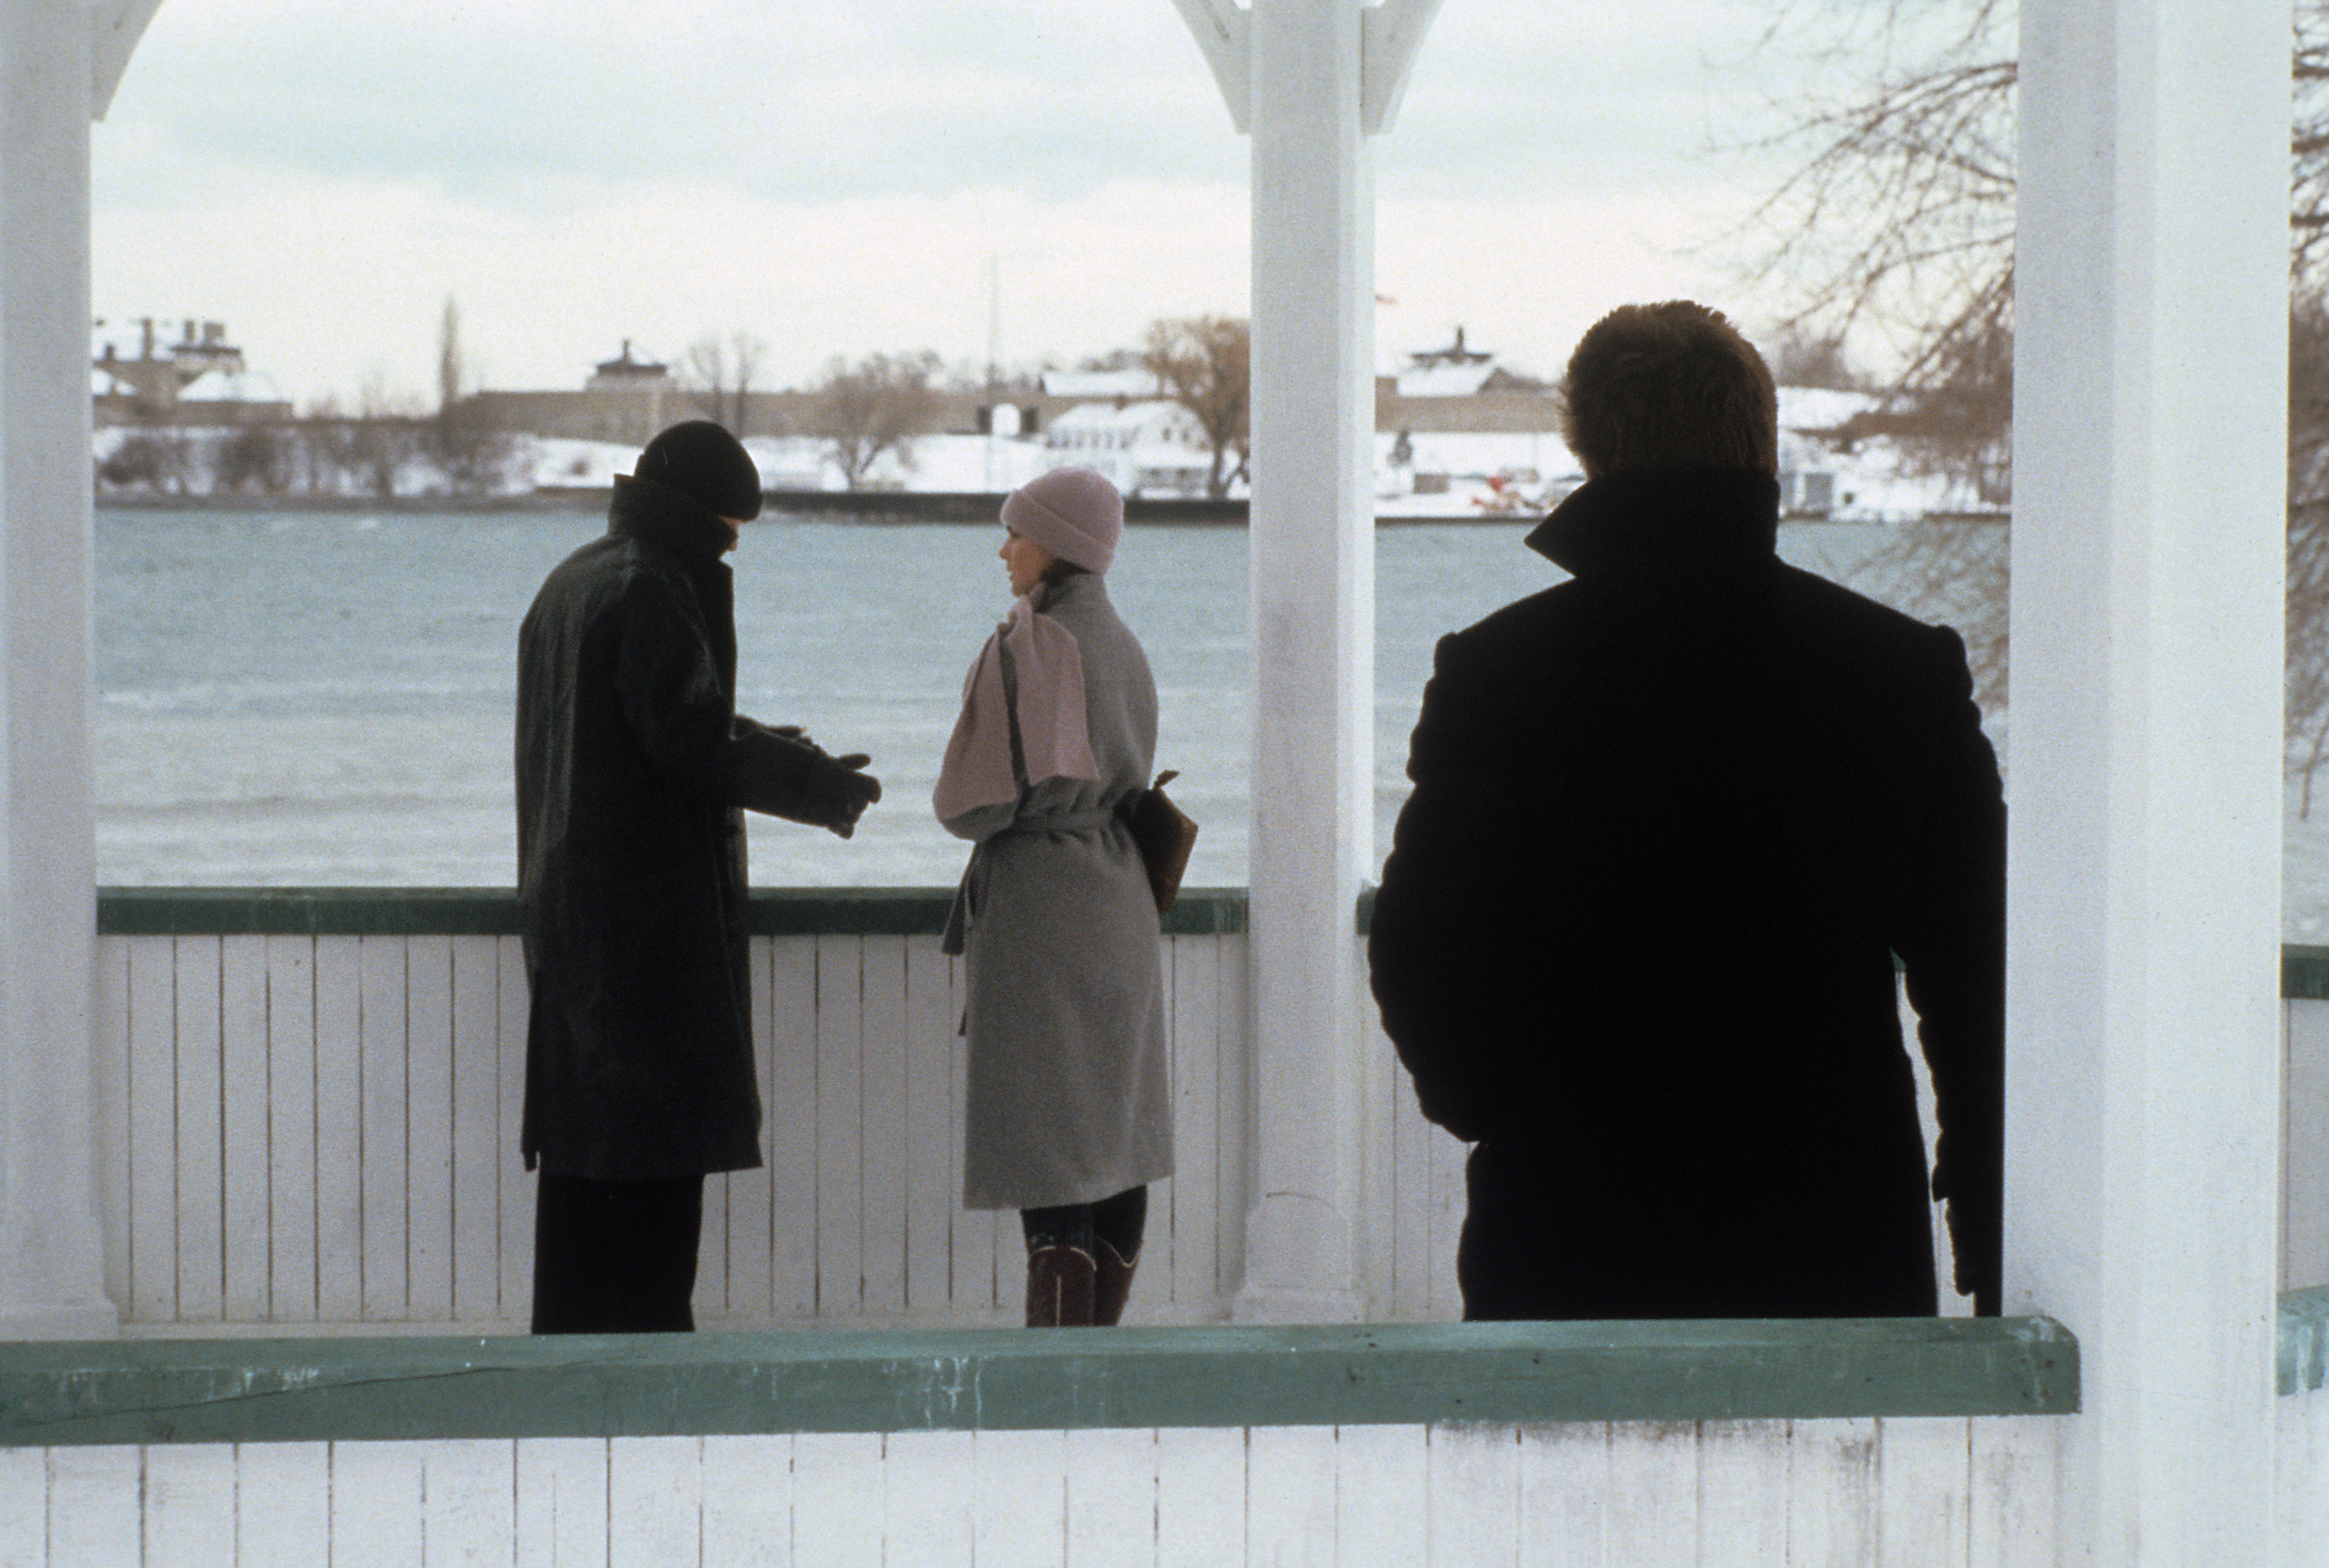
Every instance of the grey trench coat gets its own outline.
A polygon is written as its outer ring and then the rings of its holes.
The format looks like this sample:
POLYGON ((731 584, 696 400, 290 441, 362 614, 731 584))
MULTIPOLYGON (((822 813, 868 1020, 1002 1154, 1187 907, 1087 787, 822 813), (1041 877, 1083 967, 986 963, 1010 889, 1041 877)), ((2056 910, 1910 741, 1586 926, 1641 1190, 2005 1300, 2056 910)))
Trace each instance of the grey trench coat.
POLYGON ((1157 915, 1138 852, 1117 809, 1151 778, 1157 723, 1155 689, 1142 646, 1116 614, 1099 576, 1080 574, 1044 591, 1036 606, 1074 635, 1081 652, 1089 735, 1098 781, 1053 778, 1030 787, 1023 774, 1017 803, 982 807, 946 820, 948 831, 976 842, 955 917, 966 972, 968 1067, 964 1204, 970 1209, 1032 1208, 1094 1201, 1172 1174, 1172 1130, 1157 915))

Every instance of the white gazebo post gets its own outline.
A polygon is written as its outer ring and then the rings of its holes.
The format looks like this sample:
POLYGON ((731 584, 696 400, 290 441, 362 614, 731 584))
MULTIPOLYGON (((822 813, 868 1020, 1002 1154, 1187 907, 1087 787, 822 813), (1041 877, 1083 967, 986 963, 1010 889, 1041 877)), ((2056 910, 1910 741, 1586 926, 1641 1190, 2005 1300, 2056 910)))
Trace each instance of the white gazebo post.
POLYGON ((2023 0, 2013 641, 2009 1131, 2005 1310, 2054 1314, 2080 1337, 2085 1413, 2062 1424, 2058 1529, 2063 1560, 2117 1564, 2263 1563, 2272 1557, 2282 652, 2290 38, 2288 5, 2221 5, 2205 0, 2023 0))
POLYGON ((90 733, 92 695, 90 343, 90 133, 155 5, 150 0, 0 0, 0 628, 6 652, 0 671, 0 1337, 110 1334, 118 1318, 104 1294, 93 1039, 94 869, 90 733))
POLYGON ((1256 1320, 1348 1320, 1363 1314, 1356 1242, 1362 976, 1353 918, 1372 852, 1373 444, 1373 189, 1370 136, 1387 128, 1437 0, 1258 0, 1247 10, 1226 0, 1176 0, 1221 83, 1234 122, 1251 132, 1252 491, 1250 540, 1253 724, 1249 989, 1256 1071, 1257 1162, 1238 1317, 1256 1320))

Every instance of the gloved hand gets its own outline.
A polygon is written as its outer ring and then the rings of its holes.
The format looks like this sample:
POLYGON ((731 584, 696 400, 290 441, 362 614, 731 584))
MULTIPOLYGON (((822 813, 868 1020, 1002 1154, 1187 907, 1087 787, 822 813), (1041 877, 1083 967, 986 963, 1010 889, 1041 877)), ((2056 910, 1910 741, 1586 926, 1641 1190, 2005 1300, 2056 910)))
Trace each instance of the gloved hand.
POLYGON ((870 755, 859 753, 834 757, 819 751, 815 757, 809 785, 814 822, 845 839, 852 837, 857 822, 866 807, 879 801, 882 792, 879 779, 863 771, 870 763, 870 755))

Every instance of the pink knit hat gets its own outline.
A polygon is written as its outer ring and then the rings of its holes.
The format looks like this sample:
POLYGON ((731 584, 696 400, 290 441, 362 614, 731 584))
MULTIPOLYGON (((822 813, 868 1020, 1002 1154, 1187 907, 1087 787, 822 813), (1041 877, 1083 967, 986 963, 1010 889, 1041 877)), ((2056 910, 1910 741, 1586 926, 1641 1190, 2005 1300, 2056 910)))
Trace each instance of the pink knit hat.
POLYGON ((1006 496, 1001 509, 1002 522, 1055 556, 1092 572, 1104 574, 1112 564, 1123 528, 1123 497, 1106 477, 1087 467, 1064 467, 1046 473, 1006 496))

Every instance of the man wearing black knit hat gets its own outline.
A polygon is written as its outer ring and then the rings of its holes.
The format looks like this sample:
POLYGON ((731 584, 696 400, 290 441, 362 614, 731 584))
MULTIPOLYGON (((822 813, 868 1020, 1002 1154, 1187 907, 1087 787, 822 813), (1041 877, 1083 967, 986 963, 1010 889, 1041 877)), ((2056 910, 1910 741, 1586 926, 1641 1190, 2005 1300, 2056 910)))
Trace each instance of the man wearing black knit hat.
POLYGON ((646 445, 632 477, 617 479, 608 533, 574 552, 545 579, 520 631, 515 746, 520 907, 531 999, 521 1147, 529 1169, 539 1166, 533 1331, 595 1333, 690 1329, 703 1175, 761 1164, 746 957, 743 809, 851 834, 860 813, 882 793, 863 755, 830 757, 797 729, 771 728, 736 714, 732 575, 721 559, 762 503, 758 472, 741 445, 720 425, 698 420, 673 426, 646 445))

